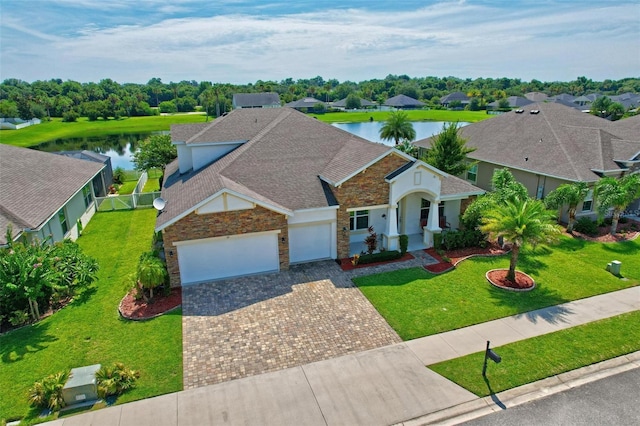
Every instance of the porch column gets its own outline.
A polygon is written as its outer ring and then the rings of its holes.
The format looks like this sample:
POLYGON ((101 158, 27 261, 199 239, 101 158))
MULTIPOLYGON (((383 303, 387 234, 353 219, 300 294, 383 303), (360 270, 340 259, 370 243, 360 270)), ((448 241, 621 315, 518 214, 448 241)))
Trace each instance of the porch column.
POLYGON ((443 230, 439 226, 439 201, 433 200, 435 201, 431 201, 428 218, 427 221, 427 225, 423 229, 423 244, 427 247, 433 247, 433 236, 435 233, 439 233, 443 230))
POLYGON ((388 207, 387 216, 386 238, 387 240, 385 245, 388 250, 398 250, 398 239, 399 235, 397 229, 397 212, 398 204, 393 204, 388 207))

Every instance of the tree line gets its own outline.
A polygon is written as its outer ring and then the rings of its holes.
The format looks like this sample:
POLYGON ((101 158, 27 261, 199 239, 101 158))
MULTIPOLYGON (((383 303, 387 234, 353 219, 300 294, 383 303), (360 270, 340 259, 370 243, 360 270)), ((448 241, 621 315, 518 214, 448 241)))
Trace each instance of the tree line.
POLYGON ((594 81, 583 76, 568 82, 544 82, 534 79, 528 82, 517 78, 489 78, 463 79, 455 77, 410 77, 406 75, 389 75, 382 79, 374 79, 356 82, 333 79, 325 80, 319 76, 309 79, 259 80, 253 83, 239 85, 196 80, 164 83, 160 78, 152 78, 145 84, 119 83, 110 79, 84 83, 71 80, 54 79, 29 82, 13 78, 4 80, 0 85, 0 117, 40 118, 61 117, 69 122, 82 115, 92 120, 137 116, 153 115, 163 112, 187 112, 201 110, 212 116, 217 116, 232 109, 232 97, 234 93, 277 92, 284 103, 306 97, 313 97, 324 102, 338 101, 352 95, 381 104, 391 97, 402 94, 421 100, 431 107, 438 107, 441 96, 458 91, 463 92, 474 100, 473 106, 481 108, 488 103, 511 96, 521 96, 529 92, 543 92, 550 96, 566 93, 576 96, 597 92, 608 96, 629 92, 640 93, 640 78, 627 78, 615 80, 594 81))

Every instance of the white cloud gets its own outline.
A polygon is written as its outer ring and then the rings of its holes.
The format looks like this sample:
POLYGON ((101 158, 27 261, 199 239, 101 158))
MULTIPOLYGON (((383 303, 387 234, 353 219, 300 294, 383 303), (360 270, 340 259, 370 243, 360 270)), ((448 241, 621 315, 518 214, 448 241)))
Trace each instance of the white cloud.
MULTIPOLYGON (((624 4, 602 7, 574 3, 570 9, 555 4, 511 9, 476 5, 463 2, 444 2, 412 11, 375 11, 360 9, 345 9, 272 16, 246 15, 239 14, 162 20, 152 24, 124 25, 101 29, 96 25, 85 25, 76 36, 61 38, 33 32, 40 42, 23 46, 24 59, 14 51, 10 58, 2 51, 3 78, 14 77, 28 80, 58 77, 89 81, 109 77, 121 82, 144 82, 156 75, 166 81, 188 79, 244 83, 262 79, 301 78, 319 75, 355 81, 392 74, 425 75, 452 75, 462 77, 490 77, 503 76, 545 80, 568 80, 582 74, 595 79, 631 77, 640 67, 638 51, 637 4, 624 4), (28 69, 28 76, 18 75, 28 69)), ((192 6, 192 1, 175 2, 162 13, 170 13, 192 6)), ((25 26, 2 18, 2 26, 25 32, 25 26)), ((56 0, 81 5, 90 0, 56 0)))

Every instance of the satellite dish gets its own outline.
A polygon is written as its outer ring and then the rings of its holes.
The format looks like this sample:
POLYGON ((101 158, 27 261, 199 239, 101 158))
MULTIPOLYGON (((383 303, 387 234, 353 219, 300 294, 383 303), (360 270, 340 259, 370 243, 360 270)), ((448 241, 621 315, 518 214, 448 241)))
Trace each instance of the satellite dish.
POLYGON ((163 198, 159 197, 153 200, 153 206, 156 210, 161 211, 165 208, 166 204, 166 202, 163 198))

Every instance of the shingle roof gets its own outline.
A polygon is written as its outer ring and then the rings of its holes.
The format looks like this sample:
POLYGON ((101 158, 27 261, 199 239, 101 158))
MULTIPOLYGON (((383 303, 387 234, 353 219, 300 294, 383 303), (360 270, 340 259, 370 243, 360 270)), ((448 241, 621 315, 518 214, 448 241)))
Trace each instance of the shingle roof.
POLYGON ((470 183, 462 179, 455 176, 450 175, 446 175, 442 180, 441 187, 441 192, 440 194, 441 198, 446 198, 449 196, 453 196, 461 194, 472 195, 479 195, 485 193, 485 191, 470 183))
MULTIPOLYGON (((517 96, 512 96, 505 98, 508 102, 510 107, 520 107, 528 105, 533 103, 535 101, 529 100, 529 99, 517 96)), ((493 107, 498 107, 500 103, 500 101, 495 101, 490 103, 487 105, 493 107)))
POLYGON ((29 149, 0 144, 0 244, 6 244, 5 232, 7 225, 13 224, 13 237, 17 235, 25 228, 37 229, 50 217, 60 209, 72 196, 96 176, 104 166, 103 164, 29 149))
POLYGON ((388 99, 385 101, 384 105, 388 106, 397 107, 407 107, 424 106, 424 103, 411 97, 401 94, 388 99))
POLYGON ((534 102, 538 102, 545 101, 549 98, 548 97, 545 93, 539 92, 529 92, 524 95, 525 98, 530 100, 534 102))
MULTIPOLYGON (((332 106, 341 108, 346 107, 346 102, 347 98, 345 98, 338 101, 334 102, 333 102, 332 106)), ((373 106, 377 105, 376 104, 366 99, 360 98, 360 103, 362 107, 373 106)))
POLYGON ((263 93, 238 93, 233 95, 233 105, 237 107, 249 107, 272 106, 280 106, 280 99, 278 94, 273 92, 265 92, 263 93))
MULTIPOLYGON (((247 123, 260 123, 251 131, 253 135, 247 142, 217 161, 199 170, 180 175, 177 160, 168 166, 165 172, 167 177, 162 190, 162 197, 167 201, 165 209, 158 217, 156 226, 161 227, 223 190, 233 191, 284 211, 323 207, 334 205, 319 176, 337 183, 386 153, 392 154, 393 149, 382 144, 370 142, 335 127, 328 125, 289 108, 268 109, 238 109, 218 119, 215 125, 203 123, 200 128, 190 126, 188 130, 202 135, 202 128, 208 127, 207 135, 213 139, 221 139, 215 134, 216 129, 222 129, 226 136, 236 140, 240 138, 230 136, 227 129, 236 128, 245 138, 248 132, 240 127, 247 123)), ((182 132, 183 137, 190 139, 186 133, 182 132)), ((180 126, 175 125, 172 130, 178 130, 180 126)))
POLYGON ((453 92, 444 96, 440 99, 441 103, 449 103, 454 101, 467 102, 470 100, 468 96, 465 93, 461 92, 453 92))
MULTIPOLYGON (((596 181, 599 177, 593 170, 615 170, 621 167, 612 160, 621 160, 615 156, 633 156, 634 146, 640 147, 640 133, 636 133, 629 143, 623 141, 628 140, 638 123, 619 124, 555 103, 538 103, 528 105, 523 113, 509 112, 488 120, 468 125, 460 129, 460 135, 467 140, 467 147, 477 148, 468 156, 473 159, 572 181, 596 181), (539 114, 531 114, 529 110, 538 110, 539 114), (619 130, 628 126, 629 130, 619 130)), ((430 147, 431 137, 415 142, 419 147, 430 147)))
POLYGON ((306 97, 295 101, 290 102, 284 105, 287 107, 294 108, 309 108, 313 107, 318 103, 320 103, 324 104, 324 102, 314 98, 310 97, 306 97))

